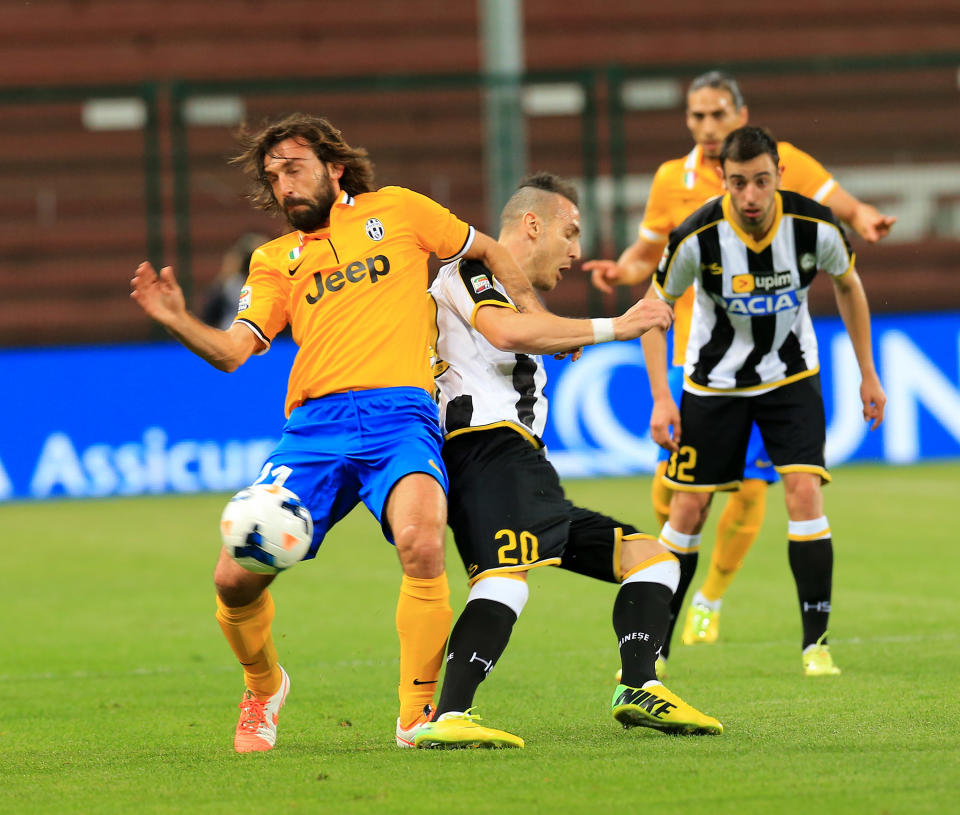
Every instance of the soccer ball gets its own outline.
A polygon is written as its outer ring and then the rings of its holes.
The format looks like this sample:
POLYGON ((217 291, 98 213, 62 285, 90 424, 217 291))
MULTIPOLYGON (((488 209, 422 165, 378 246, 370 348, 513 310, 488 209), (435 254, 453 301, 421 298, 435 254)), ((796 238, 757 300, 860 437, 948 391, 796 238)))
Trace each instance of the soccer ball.
POLYGON ((293 492, 277 484, 256 484, 242 490, 232 497, 221 515, 220 528, 224 546, 237 563, 250 572, 273 574, 283 571, 301 560, 309 549, 313 534, 313 524, 309 511, 293 492))

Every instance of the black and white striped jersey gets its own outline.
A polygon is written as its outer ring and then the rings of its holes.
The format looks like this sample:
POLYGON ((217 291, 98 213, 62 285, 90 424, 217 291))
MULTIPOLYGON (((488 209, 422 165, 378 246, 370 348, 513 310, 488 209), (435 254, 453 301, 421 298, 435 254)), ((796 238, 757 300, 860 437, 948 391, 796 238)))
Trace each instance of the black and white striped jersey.
POLYGON ((487 305, 516 309, 501 285, 483 264, 476 260, 460 259, 441 268, 429 291, 436 305, 436 329, 434 370, 443 435, 446 439, 473 430, 508 427, 516 430, 539 448, 546 420, 547 401, 543 393, 546 376, 540 356, 501 351, 487 341, 473 325, 477 309, 487 305))
POLYGON ((807 305, 808 289, 818 270, 839 278, 854 267, 854 254, 829 208, 793 192, 777 191, 775 224, 759 243, 739 228, 733 218, 729 194, 705 204, 674 230, 655 276, 656 292, 671 304, 692 284, 696 295, 685 362, 685 390, 700 394, 757 395, 819 371, 817 343, 807 305))

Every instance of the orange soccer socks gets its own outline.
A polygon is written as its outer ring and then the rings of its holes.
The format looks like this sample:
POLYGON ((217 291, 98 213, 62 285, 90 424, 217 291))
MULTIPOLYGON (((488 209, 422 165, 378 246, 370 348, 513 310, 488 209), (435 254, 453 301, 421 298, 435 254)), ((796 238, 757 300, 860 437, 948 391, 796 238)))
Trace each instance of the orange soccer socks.
POLYGON ((651 480, 651 502, 659 529, 666 523, 669 517, 671 499, 673 492, 662 480, 667 470, 668 462, 663 460, 657 464, 655 472, 651 480))
POLYGON ((416 578, 404 575, 402 579, 396 614, 396 624, 400 642, 400 681, 399 690, 401 727, 407 727, 423 714, 424 707, 431 704, 439 677, 452 618, 452 610, 449 602, 450 592, 445 572, 434 578, 416 578))
POLYGON ((714 602, 722 599, 727 589, 741 567, 743 560, 759 533, 764 519, 766 504, 767 482, 760 479, 748 479, 743 481, 740 490, 731 493, 718 521, 715 542, 708 574, 700 591, 708 601, 714 602))
POLYGON ((271 632, 271 625, 274 615, 274 605, 270 592, 265 590, 251 605, 237 607, 228 607, 217 596, 217 619, 229 644, 243 667, 245 686, 259 698, 268 698, 277 692, 283 681, 271 632))

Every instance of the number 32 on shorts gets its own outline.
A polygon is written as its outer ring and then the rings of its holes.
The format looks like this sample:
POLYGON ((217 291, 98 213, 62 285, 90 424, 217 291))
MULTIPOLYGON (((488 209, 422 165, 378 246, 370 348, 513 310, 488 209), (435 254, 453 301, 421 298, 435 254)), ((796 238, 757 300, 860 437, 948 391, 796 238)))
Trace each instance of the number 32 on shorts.
POLYGON ((670 478, 679 482, 694 482, 694 477, 688 471, 693 469, 696 465, 697 459, 697 451, 692 446, 686 445, 682 445, 679 450, 671 455, 667 468, 667 476, 670 478))
POLYGON ((519 537, 512 529, 501 529, 493 536, 496 541, 505 541, 498 549, 498 562, 502 565, 534 564, 539 558, 538 541, 537 537, 527 531, 520 532, 519 537))

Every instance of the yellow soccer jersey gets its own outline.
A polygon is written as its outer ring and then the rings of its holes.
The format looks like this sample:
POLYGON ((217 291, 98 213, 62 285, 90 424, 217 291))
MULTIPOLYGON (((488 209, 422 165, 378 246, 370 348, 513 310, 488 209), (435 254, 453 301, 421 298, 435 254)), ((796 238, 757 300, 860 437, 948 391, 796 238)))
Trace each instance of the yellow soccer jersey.
POLYGON ((266 346, 289 323, 299 350, 290 373, 286 403, 286 415, 305 401, 335 392, 412 385, 433 394, 433 378, 428 356, 430 316, 428 298, 424 296, 428 282, 427 258, 432 251, 445 261, 460 257, 471 245, 475 230, 433 200, 403 187, 388 187, 354 197, 343 191, 331 208, 330 226, 313 233, 293 232, 261 246, 253 254, 237 320, 248 326, 266 346))
MULTIPOLYGON (((671 231, 708 200, 724 193, 719 163, 703 156, 698 144, 686 157, 665 162, 657 170, 651 188, 646 209, 640 227, 640 236, 653 243, 666 243, 671 231)), ((782 174, 780 189, 796 192, 823 203, 836 186, 836 182, 828 171, 812 157, 787 142, 778 142, 778 149, 782 174)), ((690 326, 694 297, 692 288, 674 303, 673 365, 683 365, 690 326)))

